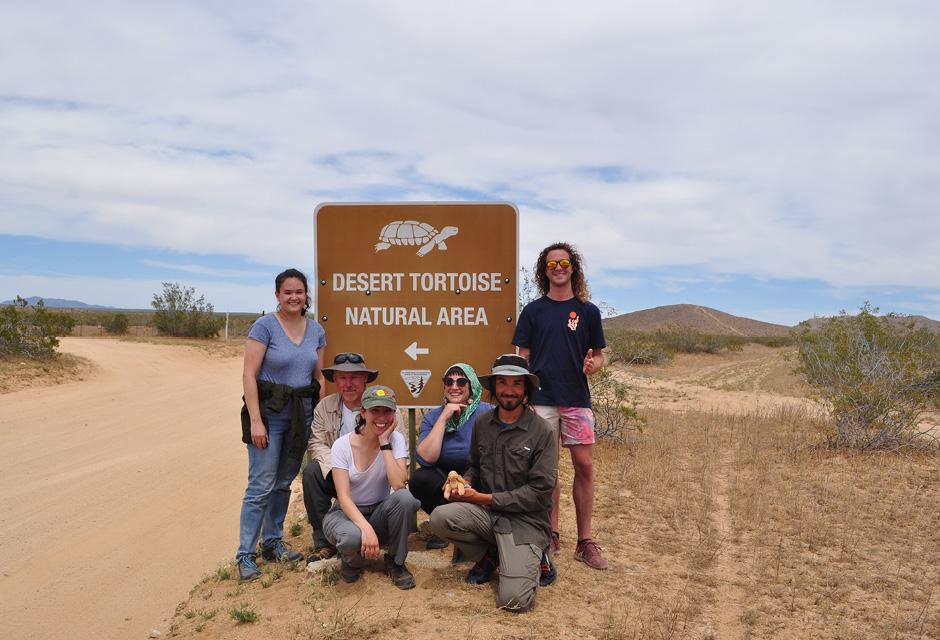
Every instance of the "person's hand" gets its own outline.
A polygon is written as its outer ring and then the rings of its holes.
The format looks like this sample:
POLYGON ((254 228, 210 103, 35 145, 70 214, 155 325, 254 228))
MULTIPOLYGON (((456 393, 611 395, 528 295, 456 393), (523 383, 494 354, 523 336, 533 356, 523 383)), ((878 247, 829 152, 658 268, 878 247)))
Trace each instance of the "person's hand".
POLYGON ((379 543, 378 539, 373 528, 367 524, 365 528, 361 528, 361 548, 360 550, 362 557, 368 560, 374 560, 378 558, 380 554, 379 543))
POLYGON ((477 504, 477 498, 480 494, 474 489, 468 485, 462 488, 464 489, 461 491, 456 491, 452 492, 449 499, 453 502, 465 502, 475 504, 477 504))
POLYGON ((445 418, 449 418, 454 415, 459 415, 467 406, 466 404, 456 403, 447 403, 444 408, 442 413, 443 413, 445 418))
POLYGON ((267 431, 262 421, 258 420, 259 421, 251 420, 251 437, 252 443, 256 448, 263 449, 267 448, 268 444, 268 438, 267 431))
POLYGON ((583 367, 583 372, 585 375, 589 375, 595 372, 596 369, 594 359, 593 353, 593 349, 588 349, 587 353, 584 360, 583 367))

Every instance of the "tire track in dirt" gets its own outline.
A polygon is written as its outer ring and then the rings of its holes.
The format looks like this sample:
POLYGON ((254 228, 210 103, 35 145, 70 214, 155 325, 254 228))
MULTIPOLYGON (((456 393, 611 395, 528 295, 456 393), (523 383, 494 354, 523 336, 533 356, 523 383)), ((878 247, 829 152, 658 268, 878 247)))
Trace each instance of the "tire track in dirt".
POLYGON ((730 487, 729 477, 732 457, 729 442, 721 451, 714 480, 714 502, 715 508, 712 514, 712 523, 718 533, 720 545, 714 564, 714 575, 717 586, 715 604, 705 617, 713 620, 714 640, 743 640, 745 636, 745 628, 741 621, 745 593, 738 583, 735 560, 732 556, 733 546, 733 529, 729 495, 730 487))

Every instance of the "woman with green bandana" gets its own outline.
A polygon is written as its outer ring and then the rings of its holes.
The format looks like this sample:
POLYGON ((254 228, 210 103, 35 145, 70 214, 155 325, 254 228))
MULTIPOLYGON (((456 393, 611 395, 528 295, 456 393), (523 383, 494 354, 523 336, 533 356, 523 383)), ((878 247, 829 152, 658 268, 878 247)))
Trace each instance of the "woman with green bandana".
MULTIPOLYGON (((419 428, 416 457, 419 468, 412 473, 409 484, 410 491, 421 503, 422 509, 429 514, 438 506, 447 503, 443 496, 443 486, 448 473, 453 470, 462 475, 466 468, 472 430, 476 417, 494 408, 492 404, 481 402, 482 387, 472 367, 464 363, 454 363, 443 376, 444 394, 442 406, 432 410, 426 414, 419 428)), ((444 548, 449 543, 434 535, 427 540, 427 549, 444 548)))

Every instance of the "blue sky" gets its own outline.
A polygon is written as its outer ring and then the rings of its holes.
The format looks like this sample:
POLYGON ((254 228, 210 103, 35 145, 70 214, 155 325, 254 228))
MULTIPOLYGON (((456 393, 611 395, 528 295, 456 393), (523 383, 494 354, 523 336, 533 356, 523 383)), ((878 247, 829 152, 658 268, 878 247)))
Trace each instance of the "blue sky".
POLYGON ((313 271, 313 211, 320 201, 513 201, 520 210, 520 263, 530 265, 540 247, 559 239, 576 243, 585 255, 594 296, 622 312, 686 301, 781 324, 872 303, 886 310, 940 317, 940 126, 940 41, 934 36, 940 13, 936 3, 678 2, 659 7, 633 2, 564 3, 298 2, 165 2, 155 5, 104 1, 90 6, 64 2, 8 3, 0 8, 0 299, 38 294, 122 307, 146 307, 162 280, 194 285, 221 311, 271 308, 273 275, 288 264, 313 271))

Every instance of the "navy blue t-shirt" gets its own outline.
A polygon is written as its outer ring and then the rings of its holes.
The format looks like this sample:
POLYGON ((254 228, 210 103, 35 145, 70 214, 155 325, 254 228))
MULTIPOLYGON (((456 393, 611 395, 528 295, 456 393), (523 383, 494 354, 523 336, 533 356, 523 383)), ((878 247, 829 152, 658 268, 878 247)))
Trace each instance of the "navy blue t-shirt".
POLYGON ((517 346, 530 349, 530 368, 540 379, 541 387, 532 400, 532 404, 568 407, 592 407, 587 377, 583 374, 583 365, 588 349, 600 350, 606 346, 599 309, 590 302, 581 303, 576 297, 563 301, 557 301, 544 296, 525 306, 519 318, 512 342, 517 346))

